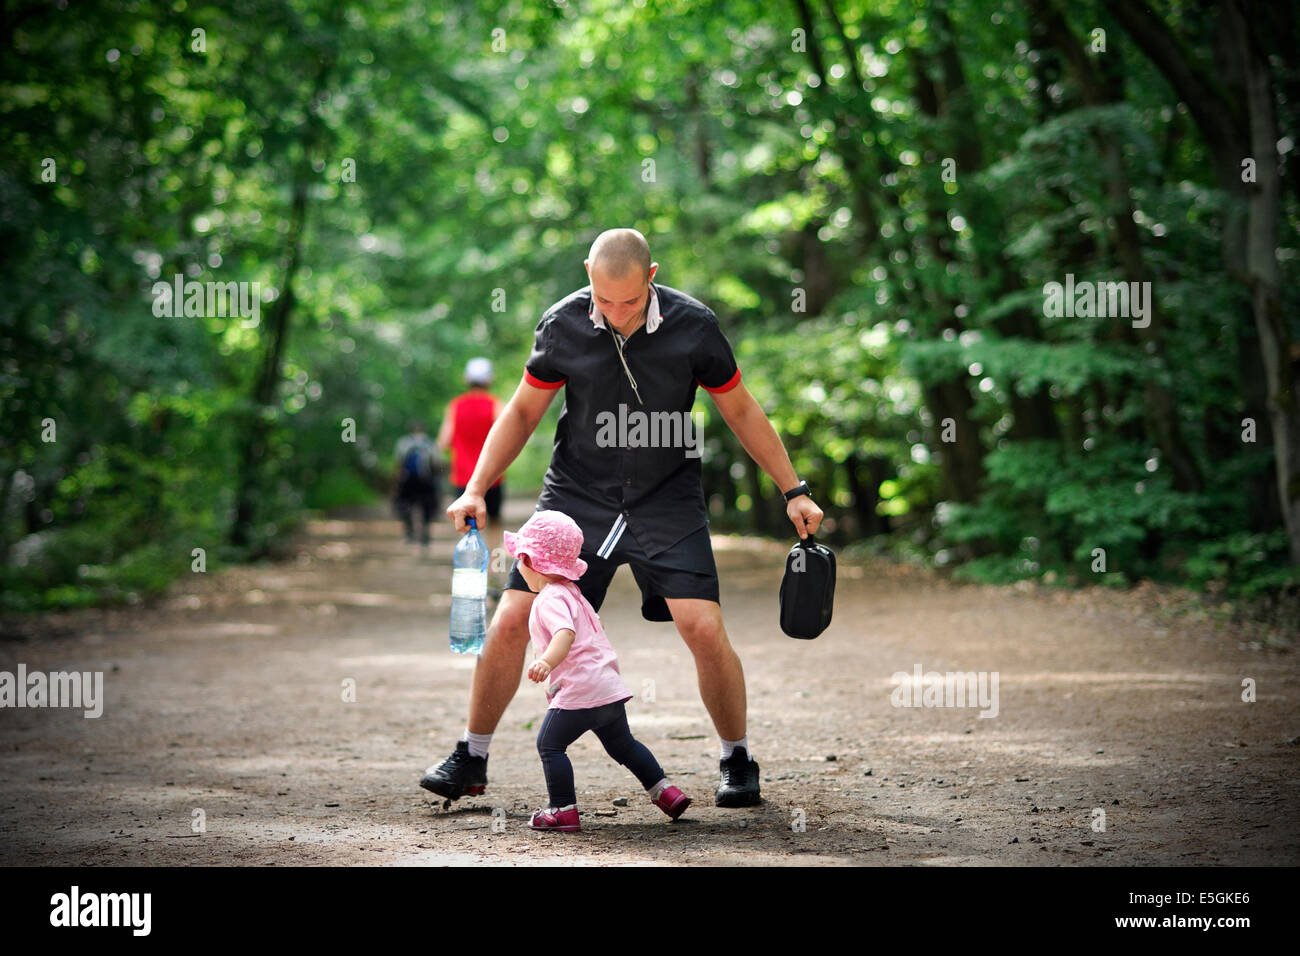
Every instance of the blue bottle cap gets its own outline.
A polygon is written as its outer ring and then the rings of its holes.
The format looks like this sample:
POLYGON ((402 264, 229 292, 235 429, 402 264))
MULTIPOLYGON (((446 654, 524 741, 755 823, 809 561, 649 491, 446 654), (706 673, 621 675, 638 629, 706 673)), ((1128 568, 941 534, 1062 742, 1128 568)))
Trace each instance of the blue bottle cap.
POLYGON ((467 517, 466 521, 470 528, 477 530, 476 522, 476 518, 472 517, 467 517))

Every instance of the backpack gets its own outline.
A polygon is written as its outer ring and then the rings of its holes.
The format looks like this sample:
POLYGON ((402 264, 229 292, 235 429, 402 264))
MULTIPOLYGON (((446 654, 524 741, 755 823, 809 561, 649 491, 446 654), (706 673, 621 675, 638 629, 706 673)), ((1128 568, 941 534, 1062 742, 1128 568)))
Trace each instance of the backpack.
POLYGON ((433 485, 442 467, 441 459, 436 445, 427 438, 415 440, 407 451, 402 464, 402 482, 427 486, 433 485))

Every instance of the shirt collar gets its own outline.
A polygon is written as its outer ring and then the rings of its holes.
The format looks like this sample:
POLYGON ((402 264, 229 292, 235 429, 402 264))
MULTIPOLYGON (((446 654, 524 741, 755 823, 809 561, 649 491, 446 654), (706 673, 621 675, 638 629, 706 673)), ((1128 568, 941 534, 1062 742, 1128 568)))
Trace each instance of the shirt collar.
MULTIPOLYGON (((650 295, 645 326, 647 334, 655 332, 662 320, 657 294, 654 284, 650 283, 650 295)), ((593 322, 594 327, 599 329, 607 327, 604 317, 596 305, 593 292, 589 316, 593 322)))

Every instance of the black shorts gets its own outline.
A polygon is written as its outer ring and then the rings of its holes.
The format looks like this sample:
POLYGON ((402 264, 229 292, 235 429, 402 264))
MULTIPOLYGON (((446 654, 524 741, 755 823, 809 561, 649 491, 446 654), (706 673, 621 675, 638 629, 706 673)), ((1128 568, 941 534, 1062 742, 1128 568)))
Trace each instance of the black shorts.
MULTIPOLYGON (((607 559, 597 556, 595 547, 590 548, 585 544, 579 556, 589 565, 587 571, 577 582, 580 590, 595 610, 599 611, 615 571, 624 563, 630 564, 635 579, 642 592, 642 615, 647 621, 672 621, 665 599, 692 598, 719 602, 719 583, 707 526, 687 536, 653 559, 646 555, 631 533, 623 534, 607 559)), ((516 567, 513 565, 505 588, 526 591, 531 591, 516 567)))
MULTIPOLYGON (((488 517, 494 519, 499 518, 501 509, 502 494, 504 482, 488 489, 484 496, 485 504, 488 517)), ((456 487, 456 492, 458 497, 465 493, 465 487, 456 487)))

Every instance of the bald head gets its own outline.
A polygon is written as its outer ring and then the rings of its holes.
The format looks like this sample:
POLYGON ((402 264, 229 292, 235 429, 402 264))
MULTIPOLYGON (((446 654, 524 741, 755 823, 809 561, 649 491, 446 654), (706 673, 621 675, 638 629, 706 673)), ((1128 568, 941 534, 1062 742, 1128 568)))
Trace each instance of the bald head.
POLYGON ((658 264, 651 261, 647 242, 639 232, 629 227, 604 231, 595 239, 585 264, 591 283, 590 287, 593 305, 615 330, 624 335, 630 335, 646 319, 651 291, 650 283, 658 269, 658 264))
POLYGON ((602 232, 592 244, 587 264, 590 271, 598 271, 612 278, 618 279, 632 274, 649 279, 651 269, 651 256, 647 241, 639 231, 629 228, 618 228, 602 232))

